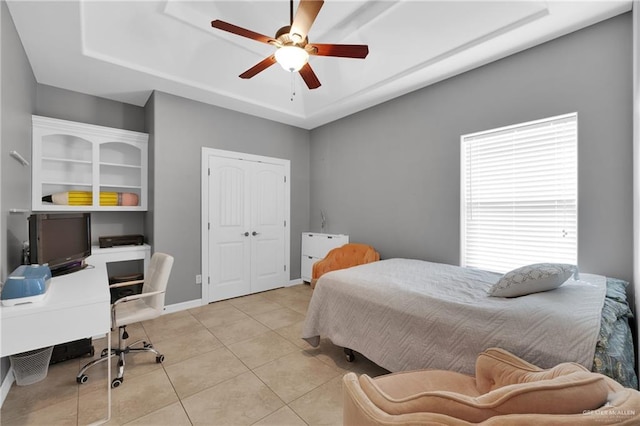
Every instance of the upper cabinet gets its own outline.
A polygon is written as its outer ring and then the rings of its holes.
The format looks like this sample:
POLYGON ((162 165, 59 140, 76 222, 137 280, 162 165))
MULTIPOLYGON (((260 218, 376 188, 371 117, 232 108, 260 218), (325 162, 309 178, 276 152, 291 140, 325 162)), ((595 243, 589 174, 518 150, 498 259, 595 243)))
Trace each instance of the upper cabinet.
POLYGON ((143 133, 48 118, 33 115, 32 180, 32 211, 147 211, 148 147, 148 135, 143 133))

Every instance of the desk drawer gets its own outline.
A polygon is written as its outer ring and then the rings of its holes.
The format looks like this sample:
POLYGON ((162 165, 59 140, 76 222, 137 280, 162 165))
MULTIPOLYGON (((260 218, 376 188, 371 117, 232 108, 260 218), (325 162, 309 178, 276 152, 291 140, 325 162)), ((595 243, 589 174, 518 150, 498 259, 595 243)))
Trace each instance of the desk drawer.
POLYGON ((82 338, 106 334, 110 329, 110 306, 106 297, 104 303, 96 303, 77 306, 70 306, 64 309, 41 312, 31 315, 7 317, 2 317, 2 332, 0 338, 0 356, 5 356, 76 340, 82 338))

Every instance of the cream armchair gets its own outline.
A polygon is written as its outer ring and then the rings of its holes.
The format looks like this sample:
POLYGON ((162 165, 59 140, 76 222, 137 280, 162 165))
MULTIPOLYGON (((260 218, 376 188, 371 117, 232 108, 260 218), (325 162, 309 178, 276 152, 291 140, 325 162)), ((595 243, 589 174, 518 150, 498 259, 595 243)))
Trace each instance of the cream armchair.
POLYGON ((551 369, 543 370, 501 349, 491 348, 480 354, 477 360, 475 377, 449 371, 425 370, 389 374, 373 379, 364 374, 358 378, 353 372, 343 377, 344 401, 344 425, 499 425, 623 425, 640 425, 640 392, 622 386, 606 376, 590 372, 582 366, 574 363, 563 363, 551 369))

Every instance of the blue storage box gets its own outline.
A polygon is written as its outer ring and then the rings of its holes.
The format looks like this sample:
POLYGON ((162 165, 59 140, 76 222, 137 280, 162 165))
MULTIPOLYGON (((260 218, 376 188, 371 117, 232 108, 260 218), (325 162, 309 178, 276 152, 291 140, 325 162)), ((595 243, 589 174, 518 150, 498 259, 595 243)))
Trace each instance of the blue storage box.
POLYGON ((10 274, 3 286, 0 298, 3 306, 12 306, 18 304, 39 302, 45 298, 50 285, 51 275, 50 268, 46 265, 21 265, 10 274))

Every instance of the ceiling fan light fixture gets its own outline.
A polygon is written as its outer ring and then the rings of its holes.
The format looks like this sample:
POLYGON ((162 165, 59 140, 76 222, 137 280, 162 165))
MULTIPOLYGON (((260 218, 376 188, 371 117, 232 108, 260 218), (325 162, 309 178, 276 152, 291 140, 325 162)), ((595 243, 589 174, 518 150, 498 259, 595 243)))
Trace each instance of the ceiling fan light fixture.
POLYGON ((276 60, 286 71, 293 72, 297 72, 308 62, 309 56, 308 52, 304 49, 297 46, 291 46, 283 46, 276 50, 275 55, 276 60))

